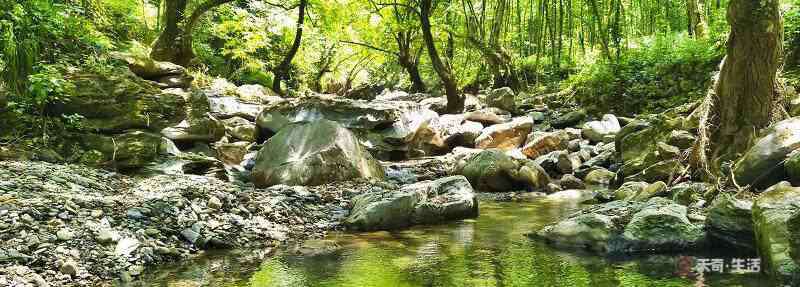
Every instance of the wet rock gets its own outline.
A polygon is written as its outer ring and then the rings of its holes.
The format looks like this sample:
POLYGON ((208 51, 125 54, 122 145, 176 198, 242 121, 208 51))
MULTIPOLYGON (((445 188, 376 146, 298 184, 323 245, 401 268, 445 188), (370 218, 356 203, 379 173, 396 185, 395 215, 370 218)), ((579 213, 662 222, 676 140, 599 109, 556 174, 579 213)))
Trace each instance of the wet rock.
POLYGON ((482 149, 497 148, 503 150, 511 150, 520 146, 525 140, 532 129, 533 125, 533 120, 529 117, 520 117, 515 119, 508 123, 495 125, 485 128, 482 132, 480 136, 475 139, 475 147, 482 149))
POLYGON ((554 120, 551 124, 553 128, 558 128, 556 129, 571 127, 575 126, 581 122, 581 121, 585 120, 587 116, 586 111, 582 110, 575 110, 577 111, 572 111, 560 116, 554 120))
POLYGON ((738 199, 727 193, 721 193, 712 203, 708 211, 706 219, 706 224, 709 236, 714 240, 718 240, 737 247, 752 249, 755 245, 752 210, 753 202, 749 200, 742 199, 738 199))
POLYGON ((612 172, 607 170, 608 169, 599 168, 588 173, 584 179, 584 182, 588 185, 607 186, 616 175, 616 174, 612 172))
POLYGON ((582 136, 594 142, 605 142, 606 138, 615 136, 621 129, 621 127, 616 117, 610 114, 605 114, 601 121, 591 121, 584 124, 582 130, 582 136))
POLYGON ((662 198, 652 198, 642 210, 634 214, 632 219, 626 226, 622 234, 624 250, 631 252, 658 251, 681 251, 699 246, 705 238, 702 225, 692 224, 687 217, 687 208, 662 198))
POLYGON ((543 188, 550 182, 550 178, 544 170, 530 160, 517 160, 496 149, 481 151, 481 152, 461 162, 454 172, 465 176, 476 189, 481 191, 496 192, 500 192, 516 190, 533 190, 543 188))
POLYGON ((629 181, 622 184, 614 193, 614 198, 617 200, 628 200, 641 193, 649 184, 645 182, 641 182, 629 181))
POLYGON ((403 228, 414 224, 429 223, 438 223, 450 220, 469 218, 477 216, 478 202, 468 181, 462 176, 453 176, 431 181, 427 181, 405 186, 398 191, 378 191, 360 195, 353 199, 353 208, 345 223, 349 228, 359 230, 379 230, 403 228))
POLYGON ((800 117, 795 117, 779 122, 770 127, 763 132, 764 136, 757 141, 741 158, 734 166, 733 172, 739 185, 745 185, 752 184, 763 188, 774 184, 787 178, 784 169, 780 168, 781 164, 793 150, 800 148, 800 117))
POLYGON ((281 131, 267 141, 259 152, 252 174, 253 181, 257 186, 264 187, 279 184, 302 185, 318 185, 331 182, 357 178, 384 178, 383 168, 365 149, 351 132, 335 122, 327 120, 319 120, 314 122, 295 125, 281 131))
POLYGON ((492 90, 486 97, 486 102, 487 106, 499 108, 508 111, 516 111, 515 95, 512 89, 507 87, 492 90))
POLYGON ((790 256, 790 246, 787 222, 792 215, 800 209, 800 188, 790 186, 788 182, 781 182, 771 187, 758 196, 753 205, 753 225, 755 233, 756 246, 764 271, 775 276, 789 276, 798 269, 790 256))
POLYGON ((637 203, 629 201, 615 201, 586 208, 555 224, 547 226, 536 233, 535 237, 543 239, 547 242, 559 247, 568 248, 586 249, 597 252, 614 254, 623 253, 654 252, 664 252, 691 249, 702 245, 704 241, 704 234, 701 225, 693 224, 688 220, 686 207, 675 204, 668 200, 661 198, 656 198, 644 203, 637 203))
POLYGON ((658 181, 648 185, 632 196, 627 199, 634 201, 646 201, 652 198, 658 196, 664 196, 667 190, 667 186, 664 182, 658 181))

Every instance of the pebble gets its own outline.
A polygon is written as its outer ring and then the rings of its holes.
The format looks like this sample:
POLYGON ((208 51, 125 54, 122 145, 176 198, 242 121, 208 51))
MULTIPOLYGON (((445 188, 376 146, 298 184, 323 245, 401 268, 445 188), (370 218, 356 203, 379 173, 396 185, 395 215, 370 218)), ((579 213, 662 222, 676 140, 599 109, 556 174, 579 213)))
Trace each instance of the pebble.
POLYGON ((26 213, 20 217, 21 221, 27 224, 31 224, 35 222, 34 218, 30 215, 26 213))
POLYGON ((68 229, 67 228, 63 228, 56 232, 57 239, 61 241, 68 241, 73 239, 74 238, 74 234, 68 229))
POLYGON ((158 229, 152 228, 149 228, 145 229, 144 233, 148 236, 152 237, 157 236, 161 233, 160 232, 158 229))
POLYGON ((119 235, 115 232, 111 230, 103 230, 101 231, 100 231, 97 237, 97 241, 104 244, 109 243, 115 242, 119 240, 119 235))
POLYGON ((58 268, 60 272, 67 275, 74 276, 77 274, 78 268, 77 263, 71 260, 68 260, 61 264, 62 265, 58 268))
POLYGON ((218 197, 211 196, 208 201, 207 206, 212 209, 220 209, 222 206, 223 205, 220 199, 216 198, 218 197))

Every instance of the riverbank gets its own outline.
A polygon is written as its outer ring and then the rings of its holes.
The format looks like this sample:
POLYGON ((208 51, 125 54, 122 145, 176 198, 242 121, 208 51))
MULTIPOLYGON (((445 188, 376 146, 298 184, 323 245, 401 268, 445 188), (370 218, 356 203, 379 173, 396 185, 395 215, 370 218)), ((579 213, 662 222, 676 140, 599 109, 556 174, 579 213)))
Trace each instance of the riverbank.
POLYGON ((188 175, 164 175, 146 178, 137 178, 106 171, 73 165, 58 165, 39 162, 0 162, 0 240, 4 242, 0 250, 0 286, 86 286, 109 285, 116 281, 130 281, 151 266, 173 261, 186 260, 204 249, 255 248, 261 249, 273 247, 285 241, 319 237, 337 226, 346 213, 346 198, 372 186, 366 182, 348 182, 307 188, 280 186, 260 190, 207 177, 188 175))

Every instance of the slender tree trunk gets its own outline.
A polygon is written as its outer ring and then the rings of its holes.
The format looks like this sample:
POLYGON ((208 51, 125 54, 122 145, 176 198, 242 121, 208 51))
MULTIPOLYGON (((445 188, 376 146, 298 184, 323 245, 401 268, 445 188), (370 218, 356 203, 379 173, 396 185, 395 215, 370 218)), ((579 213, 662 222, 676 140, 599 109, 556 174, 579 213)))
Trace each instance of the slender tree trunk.
POLYGON ((288 78, 289 69, 292 61, 299 49, 301 44, 305 14, 305 9, 309 1, 305 0, 300 1, 298 16, 295 38, 293 43, 289 51, 280 64, 274 71, 273 90, 282 96, 284 93, 281 88, 281 81, 288 78))
POLYGON ((447 105, 446 109, 448 113, 461 113, 464 109, 464 98, 459 94, 456 82, 452 74, 450 67, 444 64, 438 53, 431 30, 430 18, 432 7, 432 0, 420 0, 420 19, 423 36, 428 52, 430 60, 436 72, 444 86, 447 99, 447 105))
POLYGON ((704 38, 707 29, 707 25, 705 19, 702 4, 697 0, 687 0, 687 14, 688 12, 690 34, 691 34, 696 38, 704 38))
POLYGON ((783 114, 779 102, 779 92, 777 86, 777 74, 782 56, 782 45, 783 29, 778 0, 733 0, 729 3, 727 18, 732 28, 728 40, 727 54, 723 62, 712 96, 715 102, 713 114, 719 125, 711 135, 712 159, 729 159, 747 150, 755 139, 757 131, 767 126, 783 114))

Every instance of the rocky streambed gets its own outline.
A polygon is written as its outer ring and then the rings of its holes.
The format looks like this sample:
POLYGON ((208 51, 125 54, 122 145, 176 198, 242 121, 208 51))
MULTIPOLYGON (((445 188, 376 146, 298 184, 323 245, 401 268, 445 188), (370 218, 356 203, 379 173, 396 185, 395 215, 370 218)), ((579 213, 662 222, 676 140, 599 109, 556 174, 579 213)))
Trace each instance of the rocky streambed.
POLYGON ((443 97, 389 91, 361 100, 311 93, 292 98, 279 98, 260 85, 236 86, 220 79, 206 86, 152 84, 153 74, 186 79, 186 71, 163 63, 147 73, 131 64, 131 70, 109 75, 72 75, 81 94, 55 110, 81 114, 87 130, 66 130, 47 148, 29 149, 23 144, 0 147, 0 200, 0 270, 0 285, 99 285, 136 280, 148 267, 188 258, 209 249, 267 249, 288 241, 322 237, 328 230, 397 230, 417 225, 436 224, 479 216, 480 198, 515 200, 538 198, 545 201, 596 204, 527 231, 528 237, 557 248, 608 256, 696 251, 718 243, 756 251, 763 261, 763 272, 783 279, 797 272, 800 188, 794 187, 800 180, 800 119, 791 117, 763 131, 751 150, 725 168, 738 185, 754 187, 747 191, 733 189, 730 184, 705 184, 689 167, 699 121, 695 113, 697 104, 686 104, 655 115, 640 115, 634 118, 589 115, 585 111, 544 97, 535 97, 503 88, 465 96, 465 112, 445 115, 443 97))

